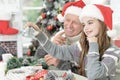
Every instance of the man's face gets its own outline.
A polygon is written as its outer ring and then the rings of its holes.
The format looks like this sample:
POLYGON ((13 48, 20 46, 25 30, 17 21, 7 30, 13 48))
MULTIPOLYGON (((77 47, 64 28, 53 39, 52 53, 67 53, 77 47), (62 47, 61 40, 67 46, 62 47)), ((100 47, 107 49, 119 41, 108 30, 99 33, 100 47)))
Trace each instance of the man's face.
POLYGON ((81 22, 80 24, 79 16, 72 14, 67 14, 65 17, 64 23, 64 27, 65 35, 69 37, 72 37, 77 35, 82 31, 82 27, 83 29, 81 22))

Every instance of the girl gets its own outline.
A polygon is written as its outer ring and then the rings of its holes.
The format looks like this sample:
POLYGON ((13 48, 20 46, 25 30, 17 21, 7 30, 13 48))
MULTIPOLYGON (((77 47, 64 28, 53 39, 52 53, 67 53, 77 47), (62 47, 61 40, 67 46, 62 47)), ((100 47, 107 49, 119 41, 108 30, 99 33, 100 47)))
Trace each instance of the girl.
POLYGON ((93 5, 88 5, 83 8, 80 18, 80 20, 84 27, 80 40, 80 45, 81 43, 82 50, 80 58, 80 66, 82 66, 81 70, 80 68, 80 73, 81 71, 83 75, 84 74, 86 69, 86 74, 88 78, 88 80, 115 80, 115 76, 116 66, 115 68, 117 61, 118 63, 118 57, 120 57, 116 54, 117 52, 117 51, 116 47, 112 46, 111 42, 111 38, 109 37, 107 33, 112 33, 112 12, 111 8, 110 8, 106 6, 95 4, 93 5), (84 57, 87 57, 87 61, 85 65, 84 57))
POLYGON ((75 61, 78 63, 79 63, 79 67, 80 69, 78 70, 79 74, 84 76, 88 77, 88 80, 115 80, 114 76, 115 76, 116 67, 115 66, 118 61, 119 58, 117 53, 120 53, 120 52, 116 47, 112 46, 110 37, 106 34, 106 33, 108 29, 112 30, 112 10, 108 7, 101 5, 89 5, 85 7, 84 7, 81 14, 80 19, 84 27, 80 40, 80 43, 82 48, 81 53, 78 45, 72 45, 68 46, 68 45, 63 46, 59 46, 51 43, 45 33, 38 29, 38 27, 32 26, 34 29, 38 31, 38 33, 36 36, 44 50, 51 54, 51 55, 56 57, 60 59, 66 60, 75 61), (88 12, 89 11, 91 12, 88 12))

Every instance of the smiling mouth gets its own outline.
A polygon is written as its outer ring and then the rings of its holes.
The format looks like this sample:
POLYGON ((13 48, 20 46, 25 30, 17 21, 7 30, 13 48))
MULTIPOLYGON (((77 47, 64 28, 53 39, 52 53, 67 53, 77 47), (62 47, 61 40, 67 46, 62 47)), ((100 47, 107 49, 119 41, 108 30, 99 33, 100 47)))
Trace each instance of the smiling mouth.
POLYGON ((91 31, 87 31, 86 33, 87 35, 93 32, 91 31))
POLYGON ((74 31, 70 29, 66 29, 67 32, 72 32, 74 31))

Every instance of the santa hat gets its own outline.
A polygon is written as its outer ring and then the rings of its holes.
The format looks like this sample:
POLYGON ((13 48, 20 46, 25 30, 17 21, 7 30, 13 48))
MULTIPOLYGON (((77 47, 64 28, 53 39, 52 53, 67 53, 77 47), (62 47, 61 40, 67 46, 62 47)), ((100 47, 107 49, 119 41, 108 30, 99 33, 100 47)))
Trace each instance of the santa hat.
POLYGON ((69 13, 72 14, 74 14, 80 16, 81 10, 85 5, 85 3, 81 0, 74 2, 69 2, 64 5, 62 10, 62 14, 58 14, 58 16, 57 17, 60 22, 63 22, 64 20, 65 15, 69 13))
POLYGON ((88 5, 83 8, 80 16, 80 20, 82 21, 82 18, 86 16, 88 17, 92 17, 100 20, 104 22, 107 26, 109 30, 107 32, 108 36, 112 37, 116 35, 116 31, 111 28, 113 27, 112 24, 113 26, 112 21, 112 14, 113 12, 111 8, 107 6, 98 4, 94 4, 92 5, 88 5))

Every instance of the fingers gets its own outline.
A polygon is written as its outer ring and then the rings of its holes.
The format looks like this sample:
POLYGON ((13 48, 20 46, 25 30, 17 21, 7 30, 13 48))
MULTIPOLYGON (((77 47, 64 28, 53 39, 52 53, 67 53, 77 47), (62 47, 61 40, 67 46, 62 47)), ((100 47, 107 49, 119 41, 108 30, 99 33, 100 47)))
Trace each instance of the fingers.
POLYGON ((39 32, 40 31, 41 31, 39 27, 35 24, 31 22, 28 22, 23 26, 27 27, 31 27, 35 29, 35 30, 39 32))
POLYGON ((56 35, 61 35, 61 36, 66 32, 62 31, 60 32, 56 35))
POLYGON ((87 37, 87 40, 90 42, 97 42, 97 37, 87 37))
POLYGON ((49 54, 47 56, 46 54, 44 58, 45 60, 46 61, 47 61, 53 57, 49 54))
POLYGON ((61 32, 60 32, 54 36, 53 40, 53 44, 54 43, 58 45, 62 45, 65 44, 66 40, 66 37, 63 37, 64 31, 63 31, 61 32))
POLYGON ((25 27, 30 27, 35 25, 35 24, 31 22, 27 22, 24 26, 25 27))
POLYGON ((48 56, 47 54, 44 58, 46 62, 46 63, 48 66, 52 65, 57 66, 58 65, 59 59, 55 58, 48 54, 48 56))
POLYGON ((53 39, 53 43, 57 44, 58 45, 64 45, 66 41, 66 39, 62 37, 58 36, 57 36, 53 39))

